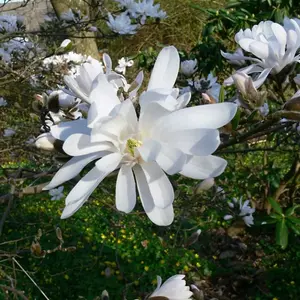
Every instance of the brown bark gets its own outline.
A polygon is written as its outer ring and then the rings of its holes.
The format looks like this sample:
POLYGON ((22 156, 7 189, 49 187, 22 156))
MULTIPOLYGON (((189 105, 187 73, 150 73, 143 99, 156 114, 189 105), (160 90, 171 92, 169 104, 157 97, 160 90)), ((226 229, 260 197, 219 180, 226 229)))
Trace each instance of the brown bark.
MULTIPOLYGON (((72 40, 75 46, 75 51, 78 53, 89 55, 97 59, 99 58, 99 54, 97 44, 96 45, 95 33, 91 32, 81 32, 79 34, 80 38, 73 38, 72 40)), ((71 8, 76 10, 80 10, 82 14, 90 17, 90 11, 89 6, 86 1, 80 0, 51 0, 51 3, 58 18, 62 13, 67 11, 71 8)))

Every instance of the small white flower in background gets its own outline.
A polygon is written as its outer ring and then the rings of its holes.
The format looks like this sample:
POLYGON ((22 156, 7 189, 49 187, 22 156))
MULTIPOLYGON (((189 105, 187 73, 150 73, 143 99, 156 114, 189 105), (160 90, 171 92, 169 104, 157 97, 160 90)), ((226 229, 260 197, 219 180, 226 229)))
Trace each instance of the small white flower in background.
MULTIPOLYGON (((250 206, 250 202, 251 201, 247 200, 243 202, 242 197, 239 200, 235 198, 233 198, 232 202, 228 202, 229 207, 233 209, 238 209, 239 211, 237 215, 237 216, 242 218, 245 224, 250 227, 250 226, 254 224, 254 219, 252 215, 255 211, 255 208, 253 208, 250 206)), ((231 215, 225 215, 224 218, 224 220, 229 220, 233 218, 233 216, 231 215)))
POLYGON ((0 97, 0 107, 3 107, 7 105, 7 101, 2 97, 0 97))
POLYGON ((247 215, 253 214, 255 211, 255 209, 250 206, 250 202, 251 201, 247 200, 244 202, 243 203, 242 199, 241 197, 239 202, 240 210, 239 216, 243 217, 247 215))
POLYGON ((262 116, 267 116, 269 113, 269 108, 268 103, 264 103, 264 105, 260 107, 259 106, 259 110, 262 116))
POLYGON ((138 2, 137 6, 136 7, 137 13, 142 16, 141 20, 141 24, 144 24, 147 16, 148 17, 163 19, 167 17, 166 11, 160 10, 160 4, 158 4, 154 5, 154 0, 143 0, 142 2, 138 2))
POLYGON ((35 138, 29 138, 25 143, 28 145, 33 145, 35 142, 35 138))
POLYGON ((118 60, 118 65, 115 69, 115 71, 116 71, 123 74, 124 76, 126 72, 126 67, 130 67, 133 66, 134 62, 133 60, 128 60, 128 58, 126 58, 122 57, 122 58, 118 60))
MULTIPOLYGON (((252 29, 240 30, 235 36, 235 40, 240 46, 244 50, 249 53, 253 54, 254 57, 246 56, 242 56, 242 55, 234 57, 235 60, 250 61, 254 63, 240 70, 238 70, 246 74, 258 73, 259 74, 256 80, 260 82, 260 86, 265 81, 269 74, 275 75, 282 71, 287 66, 295 62, 299 62, 300 56, 297 52, 300 47, 300 19, 290 19, 285 16, 283 26, 277 23, 270 21, 263 21, 258 24, 253 26, 252 29)), ((228 85, 232 84, 233 82, 232 78, 229 78, 224 82, 228 85)), ((222 53, 223 57, 232 59, 228 53, 222 53)))
POLYGON ((229 220, 233 218, 233 216, 231 215, 225 215, 224 218, 224 220, 229 220))
POLYGON ((66 39, 61 43, 60 47, 63 48, 67 47, 71 42, 71 40, 70 39, 66 39))
POLYGON ((245 224, 249 227, 251 227, 251 225, 254 225, 254 218, 252 214, 250 215, 249 215, 242 217, 244 221, 245 224))
POLYGON ((159 276, 157 276, 157 286, 156 290, 152 293, 148 299, 150 300, 155 297, 164 297, 171 300, 175 299, 186 300, 192 299, 193 294, 190 290, 189 286, 186 286, 186 282, 184 279, 185 275, 175 275, 166 280, 162 285, 162 278, 159 276))
POLYGON ((182 62, 181 61, 180 69, 181 73, 188 77, 195 73, 195 72, 197 69, 197 59, 193 59, 195 60, 186 60, 182 62))
POLYGON ((60 187, 53 189, 49 190, 49 194, 51 197, 52 195, 51 200, 61 200, 59 199, 64 198, 63 189, 64 191, 64 186, 60 186, 60 187))
POLYGON ((3 136, 6 137, 10 137, 14 135, 16 133, 15 130, 14 130, 10 128, 6 128, 8 129, 4 129, 4 131, 3 136))
POLYGON ((121 35, 132 34, 130 35, 135 34, 138 28, 138 25, 135 25, 131 24, 131 19, 127 14, 126 12, 116 16, 115 19, 109 12, 108 17, 108 22, 106 22, 107 24, 113 32, 115 32, 121 35))
POLYGON ((300 74, 297 74, 295 78, 294 77, 294 82, 298 85, 300 85, 300 74))
POLYGON ((210 97, 211 97, 217 102, 219 101, 219 97, 221 86, 217 81, 218 78, 213 76, 213 75, 214 74, 210 73, 207 78, 202 78, 197 80, 197 79, 193 81, 192 79, 187 80, 188 84, 192 87, 194 87, 195 90, 200 92, 201 93, 205 93, 210 97))

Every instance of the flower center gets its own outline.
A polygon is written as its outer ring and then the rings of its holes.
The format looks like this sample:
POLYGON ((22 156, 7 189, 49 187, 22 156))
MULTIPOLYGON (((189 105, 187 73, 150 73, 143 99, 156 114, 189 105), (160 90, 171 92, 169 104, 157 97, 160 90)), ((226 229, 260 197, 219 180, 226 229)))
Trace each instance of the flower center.
POLYGON ((127 140, 126 147, 127 151, 134 157, 134 150, 137 146, 138 147, 142 145, 142 142, 131 138, 127 140))

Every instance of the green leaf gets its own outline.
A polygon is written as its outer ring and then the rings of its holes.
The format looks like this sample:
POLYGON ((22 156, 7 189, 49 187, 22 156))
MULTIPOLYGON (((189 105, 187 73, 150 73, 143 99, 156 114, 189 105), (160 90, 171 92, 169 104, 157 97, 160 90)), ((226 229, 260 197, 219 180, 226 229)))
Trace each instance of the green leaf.
POLYGON ((275 212, 281 215, 283 214, 283 212, 278 202, 277 202, 271 197, 269 197, 268 200, 275 212))
POLYGON ((282 219, 281 221, 277 223, 276 228, 276 243, 281 246, 282 249, 284 249, 287 247, 288 243, 288 226, 287 228, 285 219, 282 219))
POLYGON ((296 225, 289 221, 287 222, 287 226, 293 230, 295 234, 300 235, 300 227, 296 225))
POLYGON ((225 89, 223 85, 222 85, 220 90, 219 97, 219 103, 220 103, 224 102, 225 98, 225 89))
POLYGON ((232 129, 235 130, 236 130, 239 124, 240 119, 241 115, 241 111, 238 107, 235 117, 234 117, 231 122, 232 126, 232 129))
POLYGON ((300 207, 300 205, 294 205, 294 206, 286 210, 285 214, 286 216, 290 216, 294 214, 296 209, 300 207))
POLYGON ((300 219, 296 217, 290 216, 288 216, 287 219, 296 224, 300 225, 300 219))

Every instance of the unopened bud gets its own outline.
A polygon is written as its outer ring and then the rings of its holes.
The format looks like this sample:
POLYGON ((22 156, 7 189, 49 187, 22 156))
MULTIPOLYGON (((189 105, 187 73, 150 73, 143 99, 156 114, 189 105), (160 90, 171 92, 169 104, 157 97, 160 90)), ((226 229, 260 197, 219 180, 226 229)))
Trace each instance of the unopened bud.
POLYGON ((197 185, 195 190, 195 194, 198 194, 202 192, 203 191, 209 190, 215 183, 214 178, 208 178, 204 180, 201 183, 197 185))
POLYGON ((71 45, 71 40, 70 39, 65 39, 61 44, 60 46, 61 48, 65 48, 70 45, 71 45))
POLYGON ((286 110, 291 111, 300 112, 300 94, 298 97, 294 97, 285 103, 284 108, 286 110))
POLYGON ((261 107, 264 103, 265 97, 266 99, 267 93, 265 92, 259 92, 256 87, 251 77, 246 74, 242 72, 236 72, 232 77, 239 93, 239 99, 242 105, 246 107, 246 108, 261 107))
POLYGON ((55 149, 54 144, 56 140, 51 134, 49 131, 38 136, 35 142, 36 147, 39 149, 48 151, 52 151, 55 149))

